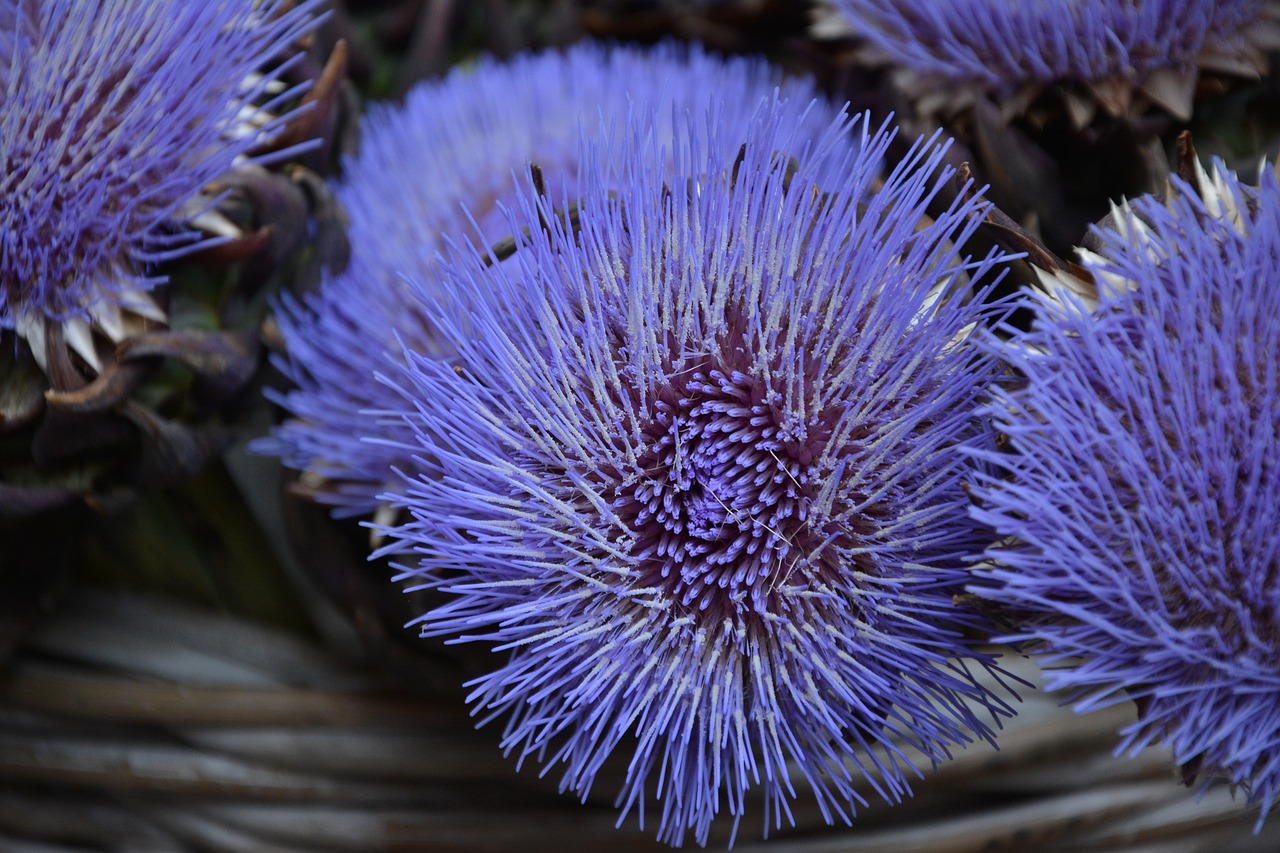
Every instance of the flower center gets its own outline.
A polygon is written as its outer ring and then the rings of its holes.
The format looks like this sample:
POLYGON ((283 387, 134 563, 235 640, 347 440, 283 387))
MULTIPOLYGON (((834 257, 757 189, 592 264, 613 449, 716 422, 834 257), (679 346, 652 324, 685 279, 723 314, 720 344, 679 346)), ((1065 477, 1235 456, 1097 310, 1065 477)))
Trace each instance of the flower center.
POLYGON ((810 516, 820 472, 817 465, 831 431, 817 417, 804 420, 781 410, 781 395, 744 373, 707 368, 686 374, 686 380, 662 390, 653 408, 654 415, 645 428, 646 446, 640 457, 641 476, 619 487, 614 506, 637 537, 633 552, 642 562, 643 583, 665 589, 680 605, 704 611, 714 606, 731 613, 746 608, 758 612, 777 610, 776 590, 800 570, 799 578, 809 575, 814 542, 810 516))

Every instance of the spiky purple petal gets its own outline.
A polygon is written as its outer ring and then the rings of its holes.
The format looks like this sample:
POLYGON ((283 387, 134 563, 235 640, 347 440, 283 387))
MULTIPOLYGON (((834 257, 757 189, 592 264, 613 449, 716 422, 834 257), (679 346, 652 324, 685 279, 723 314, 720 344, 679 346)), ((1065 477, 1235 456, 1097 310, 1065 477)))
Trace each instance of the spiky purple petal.
POLYGON ((363 412, 397 410, 401 402, 392 390, 372 380, 374 373, 399 371, 401 343, 424 355, 445 356, 452 345, 433 336, 402 281, 406 275, 428 283, 435 281, 436 256, 447 236, 470 234, 482 242, 495 243, 511 235, 500 207, 514 192, 513 174, 524 175, 532 162, 541 168, 550 193, 573 192, 581 128, 622 125, 631 112, 654 115, 653 137, 661 144, 686 114, 701 115, 712 102, 724 104, 720 119, 727 127, 743 127, 759 102, 777 87, 788 94, 792 121, 816 134, 822 126, 804 112, 816 92, 808 81, 783 80, 779 72, 759 61, 715 58, 696 47, 606 47, 585 42, 565 51, 520 56, 504 63, 490 58, 411 91, 402 106, 373 106, 366 117, 361 152, 345 164, 345 177, 336 194, 351 216, 352 265, 309 301, 283 305, 279 320, 290 354, 283 367, 298 388, 277 398, 293 417, 260 447, 324 483, 317 496, 346 514, 367 514, 377 506, 376 496, 393 480, 392 467, 407 464, 416 443, 399 417, 386 417, 377 425, 377 442, 363 439, 372 430, 363 412), (474 236, 468 216, 478 223, 481 233, 474 236))
POLYGON ((511 753, 564 769, 562 787, 585 796, 606 760, 617 752, 629 763, 618 802, 625 812, 658 809, 660 838, 678 844, 689 831, 703 843, 718 812, 740 820, 752 789, 765 794, 765 827, 787 820, 798 788, 810 787, 826 819, 848 821, 869 790, 892 802, 909 793, 907 745, 940 762, 954 745, 992 737, 989 724, 1008 708, 975 682, 968 669, 993 666, 962 634, 980 620, 951 601, 966 580, 965 555, 985 547, 987 530, 969 517, 964 487, 974 470, 965 449, 990 447, 994 432, 971 412, 997 367, 969 336, 999 308, 956 292, 988 276, 992 261, 969 263, 960 254, 981 205, 959 202, 926 226, 924 207, 947 180, 938 148, 919 144, 879 190, 873 186, 890 134, 879 130, 851 148, 848 121, 837 121, 816 144, 796 128, 789 108, 773 102, 744 130, 697 115, 669 144, 642 133, 593 148, 576 180, 577 226, 558 218, 571 197, 538 198, 528 186, 514 205, 509 230, 530 235, 510 259, 492 266, 461 249, 442 273, 448 299, 429 283, 419 294, 435 335, 455 343, 449 360, 414 355, 399 383, 417 408, 407 412, 420 452, 397 500, 412 519, 386 532, 417 553, 404 578, 455 596, 422 619, 422 633, 489 643, 510 655, 473 683, 470 700, 483 718, 506 717, 504 745, 511 753))
POLYGON ((184 0, 46 0, 6 0, 0 4, 0 246, 0 330, 47 320, 91 319, 103 304, 129 303, 132 294, 157 284, 148 267, 156 260, 192 247, 200 238, 187 227, 188 218, 200 212, 182 207, 207 183, 272 134, 276 124, 259 106, 272 98, 282 60, 315 22, 316 0, 292 6, 279 0, 203 3, 184 0))
POLYGON ((1140 718, 1123 732, 1120 750, 1136 750, 1154 742, 1168 743, 1178 763, 1243 784, 1265 813, 1280 793, 1280 441, 1280 182, 1268 171, 1259 189, 1244 187, 1219 164, 1213 178, 1202 174, 1203 199, 1180 181, 1168 206, 1147 197, 1117 211, 1113 227, 1098 232, 1102 248, 1085 260, 1101 287, 1096 307, 1066 295, 1038 300, 1039 324, 1004 348, 1025 377, 1025 386, 1001 394, 993 409, 1016 451, 1004 459, 1010 479, 989 478, 977 492, 983 509, 976 514, 1014 541, 991 552, 991 588, 982 591, 1006 605, 1025 622, 1020 639, 1036 640, 1051 688, 1067 691, 1084 709, 1134 698, 1140 718))

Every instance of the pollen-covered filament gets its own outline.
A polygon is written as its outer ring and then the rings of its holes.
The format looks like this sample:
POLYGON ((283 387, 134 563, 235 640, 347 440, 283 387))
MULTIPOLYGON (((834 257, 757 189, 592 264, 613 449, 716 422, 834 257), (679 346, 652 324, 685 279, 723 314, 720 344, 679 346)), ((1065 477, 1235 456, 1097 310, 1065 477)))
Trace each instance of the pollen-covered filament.
POLYGON ((780 586, 807 576, 813 570, 814 547, 827 537, 811 530, 813 496, 828 433, 819 418, 798 419, 779 408, 779 394, 768 392, 763 383, 740 372, 708 369, 692 372, 683 381, 662 390, 653 405, 652 418, 645 429, 646 447, 640 458, 640 476, 619 487, 615 507, 637 538, 634 553, 641 562, 644 583, 665 590, 679 605, 698 610, 717 609, 727 614, 745 609, 760 612, 777 610, 776 592, 780 586))

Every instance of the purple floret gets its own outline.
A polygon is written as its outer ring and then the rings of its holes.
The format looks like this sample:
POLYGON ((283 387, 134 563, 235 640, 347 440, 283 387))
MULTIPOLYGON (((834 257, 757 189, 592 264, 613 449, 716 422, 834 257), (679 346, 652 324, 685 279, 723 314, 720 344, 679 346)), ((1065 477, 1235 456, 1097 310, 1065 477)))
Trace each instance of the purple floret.
POLYGON ((429 282, 418 293, 433 334, 456 343, 451 359, 415 355, 394 380, 414 406, 405 413, 419 447, 399 493, 386 496, 406 512, 406 523, 386 530, 407 566, 402 581, 451 593, 451 600, 422 618, 421 633, 489 644, 505 654, 469 686, 476 714, 504 718, 507 751, 563 770, 562 787, 584 797, 612 755, 627 766, 618 801, 624 812, 657 813, 659 838, 678 845, 688 832, 703 844, 718 813, 736 827, 752 791, 763 792, 765 829, 790 821, 792 801, 807 787, 828 821, 848 821, 870 792, 892 802, 908 795, 914 747, 936 765, 956 746, 987 739, 1008 705, 974 678, 995 665, 964 633, 982 620, 952 602, 968 579, 966 556, 984 549, 990 531, 969 516, 965 486, 975 472, 970 450, 992 447, 995 430, 972 412, 998 367, 970 333, 1002 310, 994 303, 959 296, 990 281, 992 261, 970 262, 961 250, 983 205, 957 202, 935 220, 923 219, 926 204, 950 178, 937 147, 920 143, 879 189, 874 185, 890 134, 879 130, 850 145, 850 122, 837 119, 817 141, 797 127, 790 107, 773 103, 743 128, 696 113, 665 143, 640 130, 589 146, 574 185, 579 215, 565 223, 566 197, 540 197, 526 183, 506 230, 529 235, 511 258, 497 263, 459 247, 440 273, 448 300, 429 282))
POLYGON ((1267 0, 959 0, 830 0, 856 34, 866 39, 895 66, 950 81, 969 83, 1005 95, 1028 83, 1044 84, 1066 80, 1094 82, 1120 78, 1137 82, 1158 68, 1190 69, 1209 39, 1242 45, 1246 26, 1259 18, 1267 0))
POLYGON ((297 42, 314 24, 319 2, 289 4, 279 0, 206 3, 186 0, 44 0, 0 2, 0 263, 0 330, 52 321, 87 320, 130 302, 158 282, 151 265, 194 248, 201 240, 188 221, 202 211, 188 205, 201 188, 269 138, 278 127, 271 108, 298 94, 277 90, 277 80, 297 42))
POLYGON ((1024 624, 1018 640, 1034 641, 1051 688, 1067 691, 1081 710, 1136 699, 1140 718, 1123 731, 1119 750, 1136 751, 1154 743, 1167 744, 1189 778, 1222 776, 1243 786, 1265 815, 1280 793, 1280 283, 1280 184, 1269 170, 1258 189, 1243 186, 1219 164, 1212 181, 1202 174, 1205 199, 1179 181, 1168 205, 1147 197, 1117 211, 1113 227, 1097 232, 1102 247, 1085 261, 1101 286, 1096 307, 1067 296, 1036 301, 1041 320, 1003 348, 1026 382, 1001 394, 992 409, 1015 451, 1002 459, 1009 478, 988 478, 977 493, 980 517, 1012 540, 988 555, 994 565, 981 593, 1005 604, 1024 624))

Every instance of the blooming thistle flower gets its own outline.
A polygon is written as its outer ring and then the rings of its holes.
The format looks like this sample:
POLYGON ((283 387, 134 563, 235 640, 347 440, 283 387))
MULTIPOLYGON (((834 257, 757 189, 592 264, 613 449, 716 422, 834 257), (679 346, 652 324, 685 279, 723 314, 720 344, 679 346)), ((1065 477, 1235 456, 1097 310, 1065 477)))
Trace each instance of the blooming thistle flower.
POLYGON ((994 666, 963 634, 982 619, 952 603, 967 578, 965 558, 989 542, 986 528, 970 519, 964 487, 975 471, 968 451, 992 446, 994 430, 971 412, 998 368, 970 335, 1001 308, 959 292, 989 278, 994 259, 973 263, 960 255, 983 204, 959 201, 932 222, 923 211, 949 177, 937 148, 919 143, 879 189, 873 188, 891 133, 882 129, 849 146, 849 122, 840 119, 814 144, 775 101, 745 130, 691 113, 687 132, 714 127, 706 141, 680 134, 669 143, 641 132, 627 144, 601 144, 583 159, 574 194, 548 199, 528 184, 513 205, 509 230, 525 236, 511 258, 458 250, 441 273, 451 298, 429 283, 421 294, 434 333, 457 350, 449 360, 414 354, 400 378, 420 450, 396 500, 409 512, 388 548, 419 560, 400 578, 452 596, 421 619, 423 635, 487 643, 510 654, 471 684, 470 701, 486 720, 506 715, 505 749, 565 769, 562 786, 585 797, 608 757, 623 754, 628 765, 618 804, 643 816, 657 794, 661 839, 678 845, 688 830, 703 844, 717 812, 742 817, 750 789, 764 791, 767 824, 781 825, 800 784, 810 787, 826 820, 849 821, 867 786, 889 802, 909 794, 907 744, 940 763, 953 745, 993 737, 989 724, 1010 710, 970 672, 994 666), (576 220, 556 213, 577 198, 576 220), (672 176, 660 153, 675 156, 672 176))
MULTIPOLYGON (((888 0, 827 0, 828 7, 815 29, 825 35, 855 35, 867 41, 873 62, 894 66, 906 91, 920 97, 925 112, 961 108, 979 91, 1023 105, 1048 84, 1077 81, 1091 87, 1098 100, 1115 114, 1124 113, 1135 90, 1183 118, 1189 117, 1196 68, 1255 77, 1266 69, 1265 52, 1280 43, 1280 5, 1272 0, 1037 0, 1020 4, 1006 0, 957 0, 947 3, 888 0)), ((1084 118, 1091 110, 1081 101, 1074 108, 1084 118)))
POLYGON ((0 223, 4 250, 0 258, 0 331, 13 329, 47 371, 50 347, 63 340, 93 372, 100 369, 97 336, 116 345, 144 319, 164 320, 164 312, 146 293, 162 281, 153 266, 211 243, 200 233, 203 225, 216 223, 199 194, 203 187, 281 130, 273 110, 299 93, 281 90, 277 82, 290 61, 279 62, 315 23, 316 1, 290 5, 280 0, 198 3, 181 0, 47 0, 6 0, 0 7, 0 75, 4 108, 0 123, 0 223))
POLYGON ((360 154, 345 162, 345 177, 336 194, 350 215, 351 265, 307 301, 285 301, 278 318, 288 354, 280 366, 297 387, 275 398, 293 416, 257 447, 303 472, 303 484, 341 515, 366 515, 378 508, 377 496, 394 480, 393 467, 409 465, 416 448, 412 433, 398 416, 387 415, 373 431, 363 411, 398 411, 402 404, 394 390, 373 380, 374 373, 399 371, 401 345, 440 358, 451 353, 452 342, 436 339, 403 281, 404 275, 431 284, 445 236, 470 233, 474 217, 480 242, 494 244, 510 236, 502 207, 514 194, 513 174, 538 166, 550 194, 572 196, 581 127, 621 123, 631 111, 653 111, 655 139, 669 138, 673 122, 686 113, 701 114, 712 101, 725 104, 720 120, 729 128, 743 127, 761 99, 780 86, 794 122, 817 133, 822 126, 804 108, 816 93, 808 81, 782 80, 780 73, 759 61, 714 58, 695 47, 609 48, 585 42, 566 51, 524 55, 507 62, 483 58, 473 67, 455 70, 442 81, 418 85, 399 106, 373 105, 365 119, 360 154), (376 443, 364 438, 376 431, 376 443))
POLYGON ((979 517, 1009 539, 990 551, 991 568, 980 592, 1003 604, 1023 623, 1015 641, 1035 641, 1050 688, 1068 691, 1080 711, 1136 699, 1139 719, 1121 733, 1120 752, 1165 742, 1190 783, 1199 772, 1243 785, 1264 816, 1280 792, 1280 423, 1280 182, 1268 172, 1257 189, 1241 185, 1220 163, 1208 174, 1197 164, 1193 183, 1176 179, 1167 204, 1147 197, 1115 209, 1109 226, 1095 233, 1096 252, 1081 253, 1092 284, 1059 271, 1033 303, 1040 316, 1032 331, 1013 336, 1003 350, 1025 379, 999 395, 991 406, 1014 451, 1000 458, 1008 477, 985 476, 976 491, 979 517))

